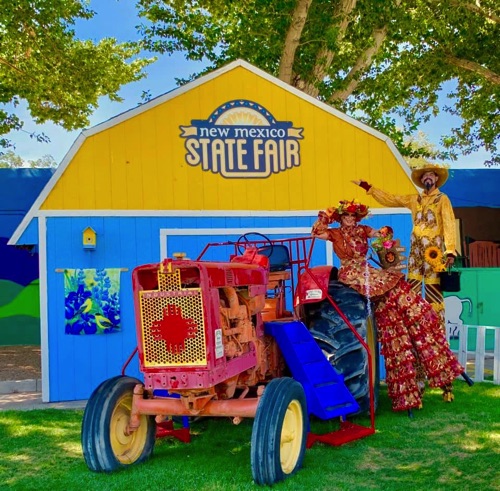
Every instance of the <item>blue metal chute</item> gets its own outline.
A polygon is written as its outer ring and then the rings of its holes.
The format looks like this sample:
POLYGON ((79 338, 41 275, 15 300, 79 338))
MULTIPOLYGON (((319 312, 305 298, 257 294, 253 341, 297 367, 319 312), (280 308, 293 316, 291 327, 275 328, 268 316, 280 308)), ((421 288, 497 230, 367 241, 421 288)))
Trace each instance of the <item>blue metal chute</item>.
POLYGON ((358 404, 345 385, 343 376, 337 372, 327 359, 307 328, 301 321, 273 321, 265 323, 266 333, 274 337, 292 374, 293 378, 303 385, 307 400, 308 413, 325 420, 337 417, 344 417, 359 410, 358 404))

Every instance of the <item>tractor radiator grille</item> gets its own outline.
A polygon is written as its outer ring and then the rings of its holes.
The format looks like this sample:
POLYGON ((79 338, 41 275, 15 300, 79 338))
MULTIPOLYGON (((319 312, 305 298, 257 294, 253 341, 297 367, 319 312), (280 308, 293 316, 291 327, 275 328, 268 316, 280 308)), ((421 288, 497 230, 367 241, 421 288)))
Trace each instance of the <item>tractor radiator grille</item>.
POLYGON ((207 363, 204 321, 203 312, 202 293, 200 288, 185 289, 181 288, 179 270, 170 273, 158 272, 159 290, 140 291, 141 326, 145 368, 173 366, 201 366, 207 363))

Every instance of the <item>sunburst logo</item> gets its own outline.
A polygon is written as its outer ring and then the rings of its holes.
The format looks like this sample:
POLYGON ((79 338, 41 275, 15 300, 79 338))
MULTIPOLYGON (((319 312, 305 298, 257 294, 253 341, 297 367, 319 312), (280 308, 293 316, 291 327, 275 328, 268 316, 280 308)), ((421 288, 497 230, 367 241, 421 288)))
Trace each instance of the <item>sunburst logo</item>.
POLYGON ((190 126, 179 126, 186 150, 185 161, 191 166, 201 166, 202 170, 219 174, 225 178, 268 178, 270 175, 300 166, 301 161, 300 150, 303 128, 294 128, 292 122, 278 121, 262 106, 249 100, 235 100, 226 103, 217 108, 207 120, 192 120, 190 126))

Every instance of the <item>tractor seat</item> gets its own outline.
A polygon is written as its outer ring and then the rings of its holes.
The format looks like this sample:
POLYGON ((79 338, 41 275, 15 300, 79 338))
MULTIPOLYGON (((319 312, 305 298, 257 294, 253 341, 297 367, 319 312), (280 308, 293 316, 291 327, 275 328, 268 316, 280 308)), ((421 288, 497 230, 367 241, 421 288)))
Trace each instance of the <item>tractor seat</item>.
POLYGON ((290 256, 288 248, 284 245, 270 245, 258 248, 258 254, 263 255, 269 258, 270 272, 283 271, 291 268, 290 256))

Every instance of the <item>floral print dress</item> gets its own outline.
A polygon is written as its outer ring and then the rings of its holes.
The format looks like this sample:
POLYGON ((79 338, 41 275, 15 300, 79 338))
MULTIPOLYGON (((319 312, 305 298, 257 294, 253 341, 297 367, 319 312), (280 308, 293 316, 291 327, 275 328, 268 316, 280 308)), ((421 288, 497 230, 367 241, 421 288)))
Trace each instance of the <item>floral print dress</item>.
POLYGON ((410 284, 405 281, 402 273, 375 268, 368 263, 367 256, 369 250, 368 239, 373 229, 362 224, 351 227, 341 227, 327 230, 327 234, 341 263, 339 271, 339 281, 355 289, 371 301, 377 325, 381 351, 385 359, 388 393, 392 401, 393 410, 398 411, 421 406, 421 393, 418 386, 416 368, 418 364, 422 366, 431 387, 444 387, 450 385, 464 370, 451 351, 443 331, 439 328, 441 320, 429 303, 411 289, 410 284))

